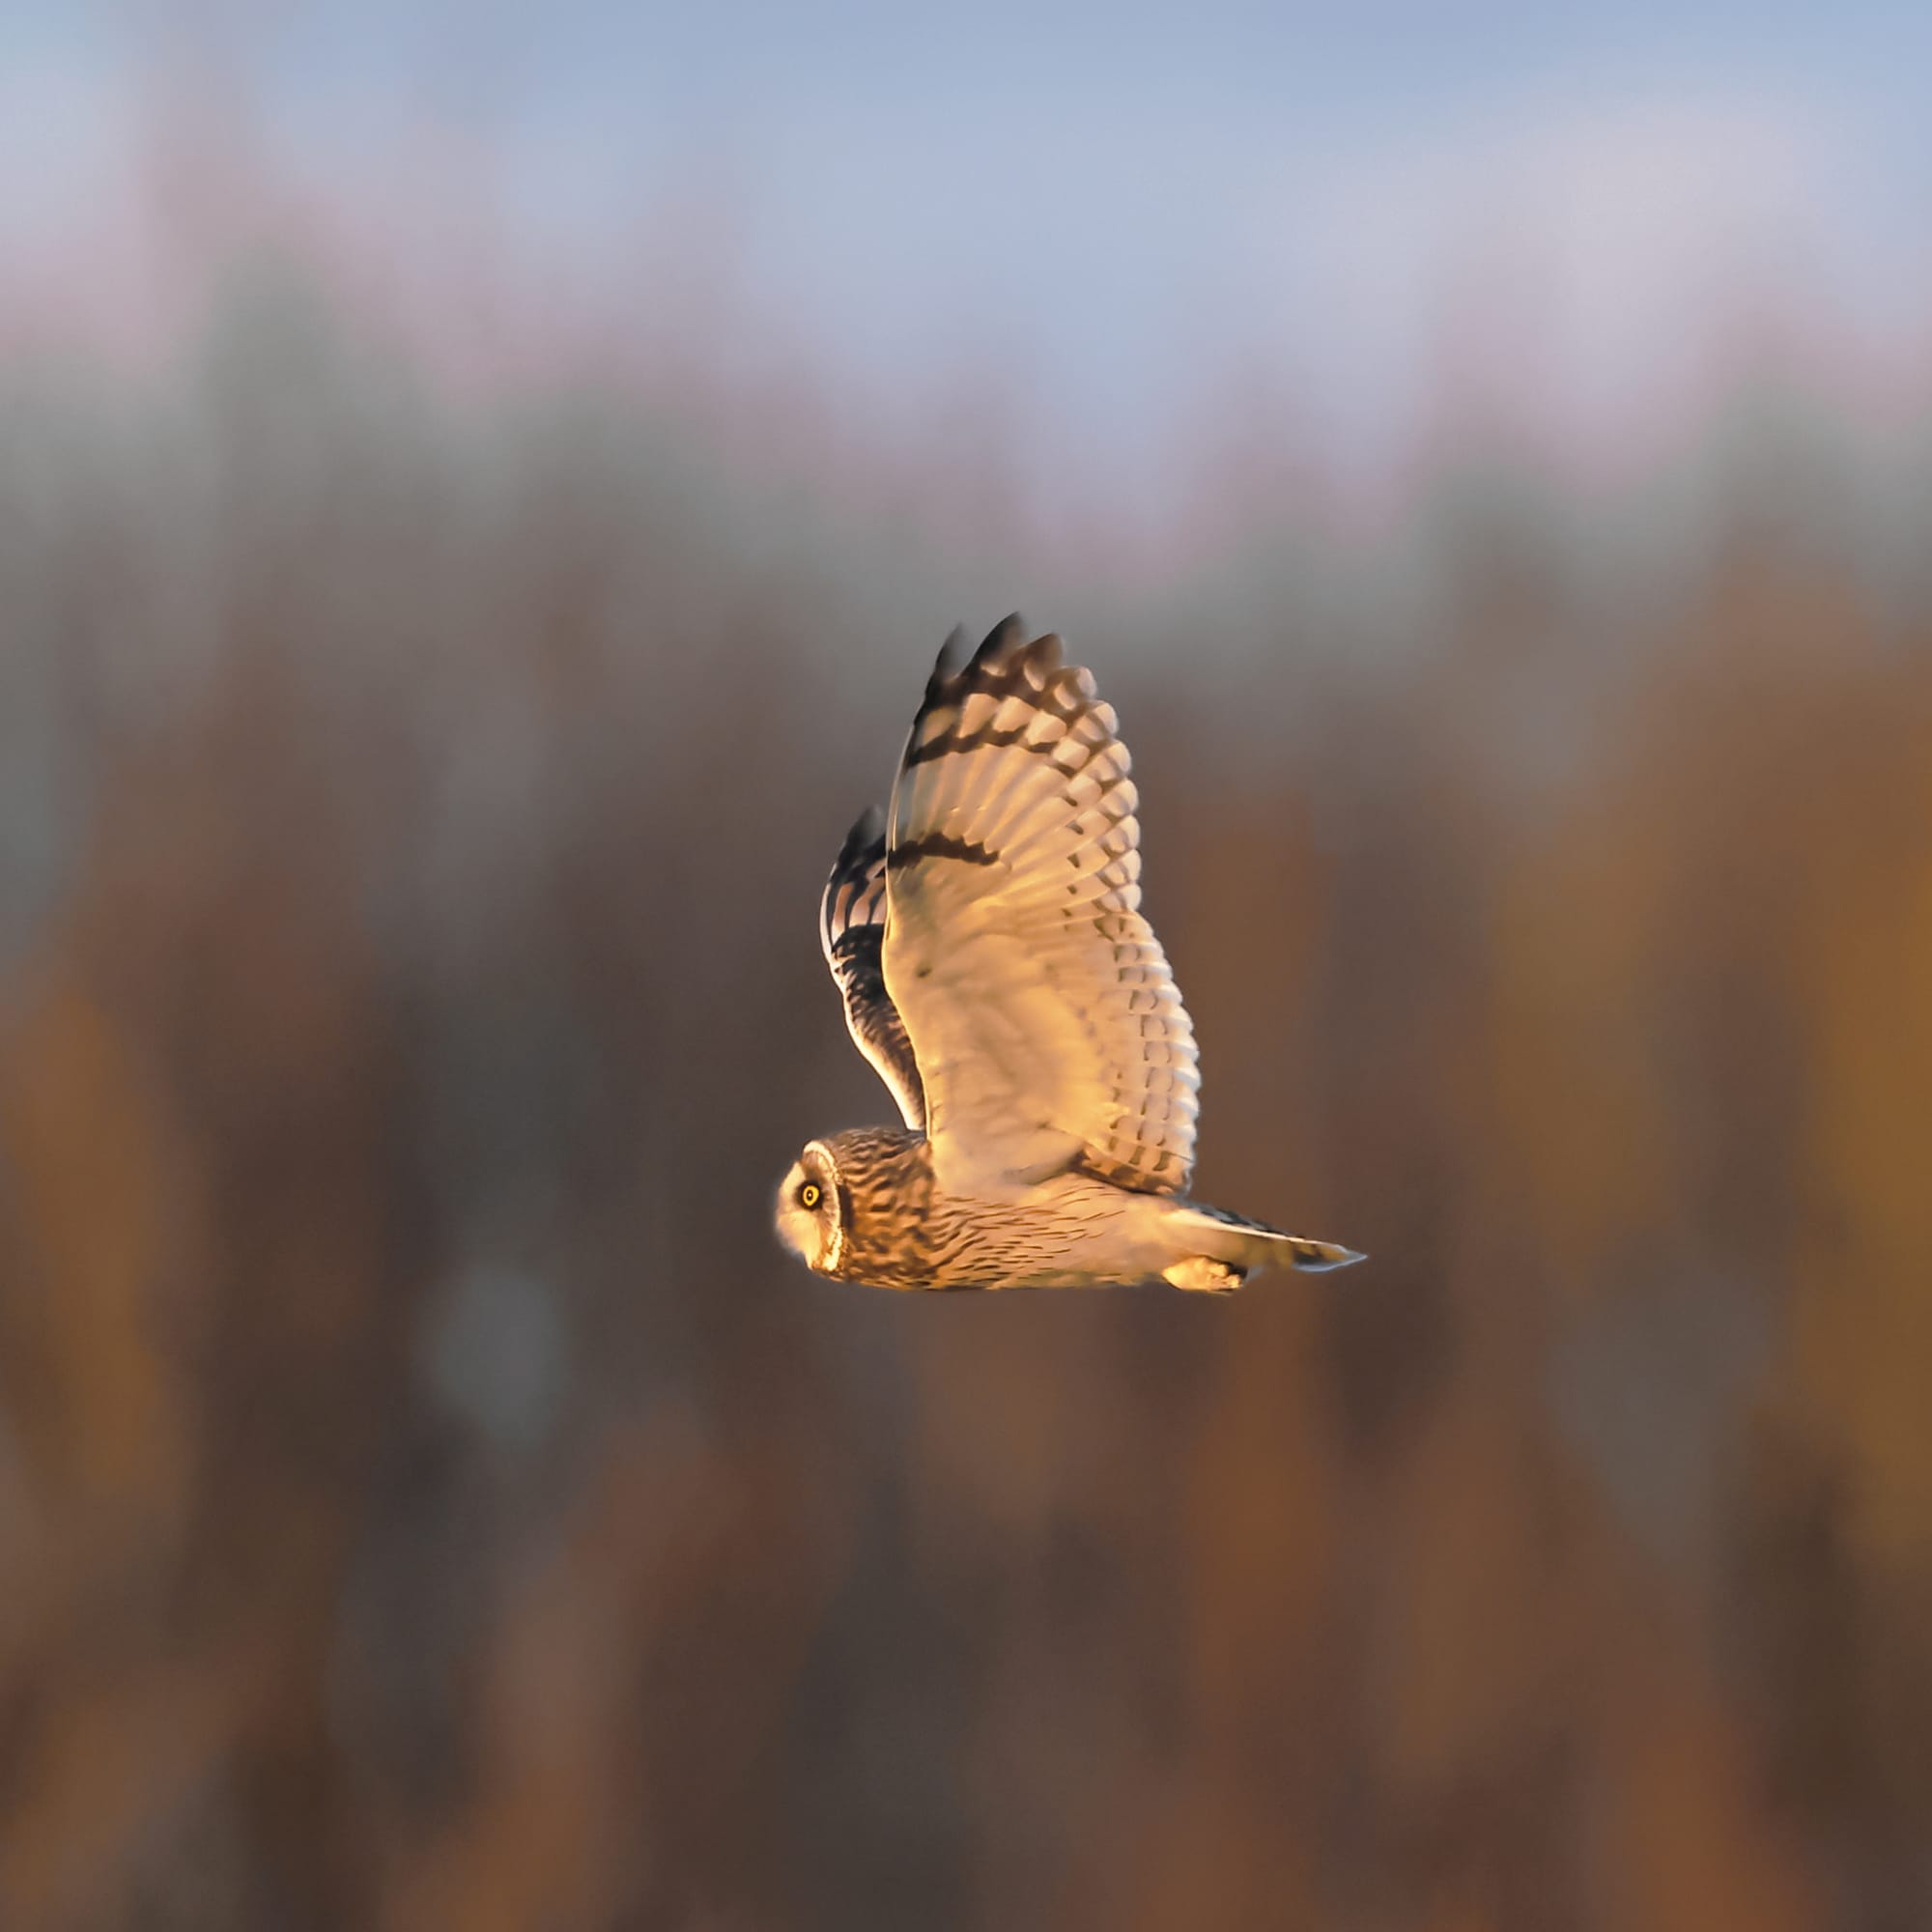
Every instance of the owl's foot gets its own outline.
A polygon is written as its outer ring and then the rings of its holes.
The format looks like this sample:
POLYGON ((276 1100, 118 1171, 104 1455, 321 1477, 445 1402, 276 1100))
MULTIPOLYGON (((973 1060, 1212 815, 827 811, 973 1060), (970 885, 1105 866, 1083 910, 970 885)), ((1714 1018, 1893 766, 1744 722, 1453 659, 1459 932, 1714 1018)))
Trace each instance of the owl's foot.
POLYGON ((1246 1270, 1207 1257, 1196 1256, 1187 1258, 1163 1270, 1163 1279, 1179 1290, 1223 1294, 1233 1293, 1243 1285, 1246 1270))

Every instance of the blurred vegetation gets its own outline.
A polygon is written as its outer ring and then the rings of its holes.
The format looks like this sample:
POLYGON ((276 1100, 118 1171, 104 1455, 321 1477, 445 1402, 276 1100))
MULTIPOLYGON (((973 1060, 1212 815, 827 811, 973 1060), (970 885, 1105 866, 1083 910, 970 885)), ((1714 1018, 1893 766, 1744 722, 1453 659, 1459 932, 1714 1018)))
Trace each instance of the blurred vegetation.
POLYGON ((72 354, 15 355, 0 390, 0 1925, 28 1928, 1178 1928, 1809 1932, 1932 1923, 1932 435, 1880 448, 1769 394, 1639 489, 1593 495, 1471 430, 1397 529, 1349 538, 1306 482, 1247 501, 1253 537, 1131 594, 1033 547, 720 455, 677 414, 592 384, 451 396, 286 278, 247 274, 185 356, 135 380, 72 354), (822 867, 889 767, 940 635, 1014 604, 1067 634, 1122 709, 1146 795, 1149 896, 1204 1041, 1204 1196, 1372 1251, 1335 1284, 1268 1279, 1227 1308, 1162 1293, 905 1300, 808 1278, 773 1243, 769 1191, 804 1137, 888 1111, 841 1028, 811 928, 822 867))

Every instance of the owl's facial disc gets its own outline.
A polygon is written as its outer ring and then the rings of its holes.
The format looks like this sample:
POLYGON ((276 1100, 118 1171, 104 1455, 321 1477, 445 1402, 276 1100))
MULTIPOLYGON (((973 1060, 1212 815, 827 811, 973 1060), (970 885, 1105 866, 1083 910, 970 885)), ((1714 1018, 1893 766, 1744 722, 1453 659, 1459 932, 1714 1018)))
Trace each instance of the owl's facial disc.
POLYGON ((791 1167, 781 1185, 775 1205, 775 1226, 781 1240, 817 1272, 828 1273, 837 1266, 841 1246, 836 1179, 816 1142, 791 1167))

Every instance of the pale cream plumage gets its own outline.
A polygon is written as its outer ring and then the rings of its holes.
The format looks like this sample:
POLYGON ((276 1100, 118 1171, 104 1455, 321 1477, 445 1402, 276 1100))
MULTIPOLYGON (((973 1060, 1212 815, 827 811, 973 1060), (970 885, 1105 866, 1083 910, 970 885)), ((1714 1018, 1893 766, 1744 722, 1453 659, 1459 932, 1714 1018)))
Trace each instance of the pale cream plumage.
POLYGON ((1192 1168, 1198 1071, 1193 1031, 1159 945, 1140 911, 1137 797, 1112 708, 1097 699, 1090 673, 1058 665, 1057 639, 984 657, 959 701, 923 707, 895 786, 887 865, 891 905, 883 971, 916 1048, 940 1183, 963 1193, 1042 1178, 1074 1161, 1128 1187, 1184 1188, 1192 1168))
POLYGON ((1184 1287, 1228 1290, 1269 1262, 1319 1270, 1360 1259, 1350 1250, 1301 1239, 1179 1198, 1192 1171, 1199 1077, 1192 1026, 1140 901, 1137 798, 1115 717, 1085 669, 1063 666, 1058 637, 1028 639, 1016 616, 996 629, 968 662, 957 632, 942 654, 908 739, 883 831, 874 812, 854 826, 825 890, 820 934, 855 1039, 898 1098, 907 1128, 867 1130, 810 1143, 780 1191, 781 1236, 820 1272, 892 1286, 929 1288, 1111 1284, 1163 1277, 1184 1287))

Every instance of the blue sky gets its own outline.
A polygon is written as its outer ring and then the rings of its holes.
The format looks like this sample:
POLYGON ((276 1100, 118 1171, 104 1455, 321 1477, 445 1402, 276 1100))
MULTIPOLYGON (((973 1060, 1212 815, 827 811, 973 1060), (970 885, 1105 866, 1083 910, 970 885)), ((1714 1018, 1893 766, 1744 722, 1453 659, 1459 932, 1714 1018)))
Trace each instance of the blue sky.
POLYGON ((199 36, 242 81, 260 126, 317 178, 380 202, 384 158, 412 127, 460 128, 489 161, 473 191, 505 228, 597 262, 632 246, 640 212, 697 194, 730 236, 733 301, 823 363, 835 403, 886 417, 928 409, 961 372, 1006 371, 1036 436, 1097 462, 1149 463, 1173 426, 1244 383, 1273 384, 1330 447, 1385 449, 1412 430, 1445 360, 1473 354, 1562 402, 1579 434, 1625 417, 1643 393, 1665 399, 1734 293, 1844 310, 1856 330, 1922 335, 1932 276, 1932 8, 1742 6, 1159 5, 784 6, 420 5, 81 7, 14 0, 0 28, 0 109, 32 145, 14 174, 50 225, 103 179, 62 125, 97 84, 112 106, 199 36), (64 104, 22 114, 22 97, 64 104))

